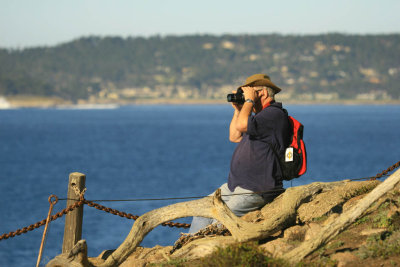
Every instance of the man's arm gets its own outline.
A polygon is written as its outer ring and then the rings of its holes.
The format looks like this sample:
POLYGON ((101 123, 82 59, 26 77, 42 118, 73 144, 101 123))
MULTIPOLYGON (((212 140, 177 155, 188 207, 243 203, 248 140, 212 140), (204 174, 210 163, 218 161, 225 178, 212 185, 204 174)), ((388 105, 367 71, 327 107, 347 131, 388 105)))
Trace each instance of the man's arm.
POLYGON ((253 101, 253 103, 249 102, 244 103, 236 121, 236 130, 242 133, 247 132, 248 122, 250 114, 251 115, 253 108, 253 104, 256 98, 256 91, 251 87, 241 87, 244 92, 244 96, 246 100, 249 99, 253 101))
POLYGON ((251 115, 253 107, 253 104, 248 102, 245 102, 236 120, 236 130, 242 134, 243 133, 247 132, 248 120, 250 115, 251 115))
POLYGON ((229 140, 232 142, 237 143, 241 141, 242 137, 242 132, 238 131, 236 125, 238 117, 240 113, 240 109, 239 108, 236 104, 232 103, 232 105, 234 108, 234 113, 230 124, 229 133, 229 140))

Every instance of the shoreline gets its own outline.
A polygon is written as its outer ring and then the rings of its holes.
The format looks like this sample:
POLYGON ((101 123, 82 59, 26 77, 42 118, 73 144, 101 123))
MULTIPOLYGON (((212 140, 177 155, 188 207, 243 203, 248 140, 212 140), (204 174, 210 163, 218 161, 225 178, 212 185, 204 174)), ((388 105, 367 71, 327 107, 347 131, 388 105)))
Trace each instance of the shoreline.
MULTIPOLYGON (((111 100, 99 101, 94 101, 78 100, 77 103, 73 103, 72 101, 54 97, 42 97, 20 96, 7 98, 8 106, 4 108, 0 108, 0 110, 28 108, 45 108, 68 109, 110 109, 123 106, 138 105, 219 105, 230 104, 224 99, 155 99, 145 99, 125 100, 109 101, 111 100)), ((287 105, 342 105, 346 106, 367 105, 400 105, 400 100, 376 100, 372 101, 347 99, 331 101, 321 101, 309 100, 305 101, 293 100, 280 100, 278 96, 277 101, 281 102, 287 105)))

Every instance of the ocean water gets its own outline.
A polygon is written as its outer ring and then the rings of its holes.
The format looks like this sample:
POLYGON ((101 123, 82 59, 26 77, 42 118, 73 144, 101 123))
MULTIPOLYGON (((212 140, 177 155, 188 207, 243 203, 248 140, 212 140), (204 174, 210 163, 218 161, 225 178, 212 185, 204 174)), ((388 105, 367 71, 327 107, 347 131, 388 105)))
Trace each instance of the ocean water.
MULTIPOLYGON (((69 173, 77 171, 86 174, 86 199, 128 199, 200 196, 209 194, 226 181, 231 155, 236 145, 228 142, 228 129, 233 109, 228 105, 145 105, 124 107, 110 110, 80 110, 34 109, 0 110, 0 235, 32 224, 45 218, 49 209, 48 196, 55 193, 59 198, 66 198, 69 173)), ((288 112, 305 125, 305 139, 308 155, 308 172, 299 179, 285 183, 286 188, 316 181, 332 181, 373 176, 400 160, 400 106, 320 106, 288 105, 288 112)), ((103 250, 117 248, 128 234, 133 221, 84 206, 83 237, 88 243, 89 256, 96 256, 103 250)), ((0 266, 35 266, 44 226, 26 234, 0 241, 0 266)), ((64 223, 64 217, 51 223, 43 256, 42 265, 61 252, 64 223)), ((100 204, 136 215, 183 200, 165 201, 106 202, 100 204)), ((159 226, 142 241, 142 246, 171 245, 185 229, 163 227, 159 226)), ((54 213, 66 207, 66 201, 59 201, 54 208, 54 213)), ((179 220, 190 224, 190 218, 179 220)))

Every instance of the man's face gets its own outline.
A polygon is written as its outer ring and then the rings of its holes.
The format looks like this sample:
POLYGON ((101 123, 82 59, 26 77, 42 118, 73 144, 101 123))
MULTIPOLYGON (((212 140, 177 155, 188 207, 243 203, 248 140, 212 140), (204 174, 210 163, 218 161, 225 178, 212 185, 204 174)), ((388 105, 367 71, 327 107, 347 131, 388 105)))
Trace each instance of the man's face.
POLYGON ((260 94, 262 90, 267 89, 267 87, 265 86, 254 86, 252 87, 255 91, 257 96, 257 100, 261 99, 260 98, 260 94))

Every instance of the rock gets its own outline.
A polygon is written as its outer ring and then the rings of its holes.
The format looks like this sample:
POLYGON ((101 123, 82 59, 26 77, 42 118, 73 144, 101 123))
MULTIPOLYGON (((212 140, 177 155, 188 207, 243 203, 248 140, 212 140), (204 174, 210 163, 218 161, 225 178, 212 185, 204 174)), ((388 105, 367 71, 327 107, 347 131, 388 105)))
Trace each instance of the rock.
POLYGON ((121 264, 120 267, 145 267, 147 263, 149 263, 151 262, 144 259, 129 259, 129 258, 121 264))
POLYGON ((148 263, 155 263, 168 260, 170 259, 169 251, 173 248, 170 246, 163 247, 158 245, 152 248, 148 248, 138 247, 137 250, 128 257, 120 266, 121 267, 140 267, 144 266, 148 263))
POLYGON ((342 252, 334 254, 330 257, 332 261, 333 260, 336 260, 337 262, 337 267, 343 267, 350 266, 354 266, 353 262, 357 262, 359 259, 358 257, 354 255, 349 252, 342 252))
POLYGON ((265 253, 267 256, 274 257, 278 258, 282 256, 282 255, 295 247, 295 245, 290 243, 287 243, 284 238, 280 238, 275 240, 274 240, 260 246, 265 252, 265 253))
POLYGON ((303 241, 305 237, 306 231, 307 233, 307 228, 303 226, 296 225, 294 226, 289 228, 284 231, 284 239, 291 241, 303 241))
POLYGON ((387 231, 387 229, 381 228, 377 229, 366 229, 360 232, 360 235, 368 236, 373 235, 381 234, 387 231))
POLYGON ((305 235, 304 240, 305 241, 313 239, 314 237, 318 235, 322 227, 317 223, 310 223, 307 225, 308 229, 305 235))

